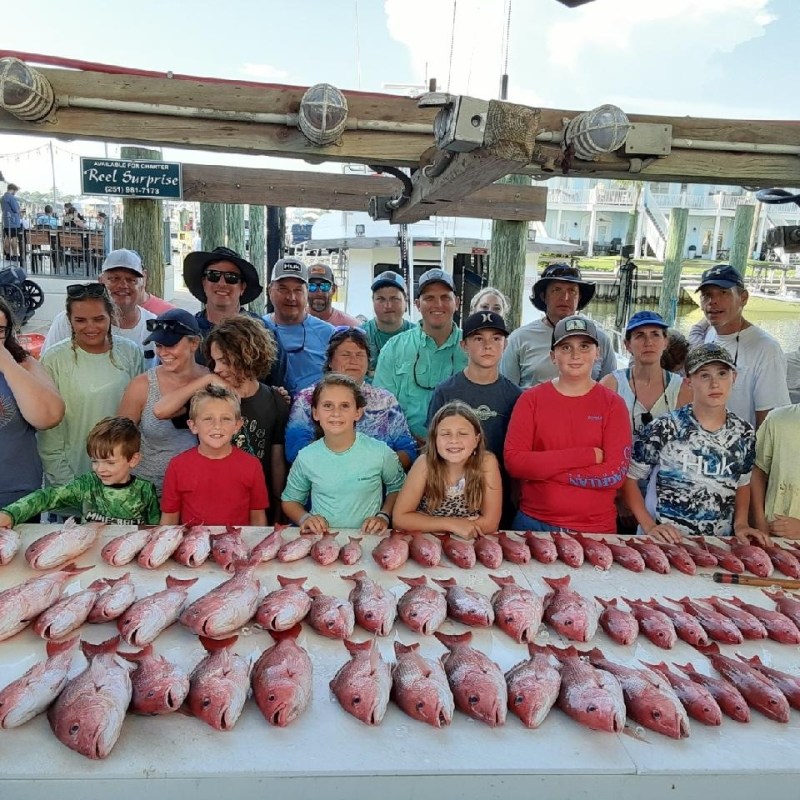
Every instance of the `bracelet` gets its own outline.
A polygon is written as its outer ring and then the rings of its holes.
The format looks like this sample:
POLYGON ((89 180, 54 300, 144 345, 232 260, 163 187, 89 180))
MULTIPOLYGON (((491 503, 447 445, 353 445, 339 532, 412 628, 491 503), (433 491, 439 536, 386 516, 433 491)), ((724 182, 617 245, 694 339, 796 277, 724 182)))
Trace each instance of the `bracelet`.
POLYGON ((313 516, 310 512, 305 512, 298 521, 298 526, 302 526, 304 523, 306 521, 313 516))
POLYGON ((386 512, 380 511, 373 516, 382 518, 386 521, 387 525, 387 526, 391 526, 391 517, 386 512))

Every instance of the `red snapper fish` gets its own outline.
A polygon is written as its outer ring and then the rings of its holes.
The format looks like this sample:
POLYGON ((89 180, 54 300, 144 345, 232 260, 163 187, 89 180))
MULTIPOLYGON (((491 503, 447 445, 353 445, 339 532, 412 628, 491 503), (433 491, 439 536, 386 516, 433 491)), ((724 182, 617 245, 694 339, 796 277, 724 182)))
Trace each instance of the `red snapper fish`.
POLYGON ((634 615, 618 607, 616 597, 610 600, 594 597, 604 608, 599 618, 599 624, 611 639, 621 645, 629 645, 635 641, 639 632, 639 625, 634 615))
POLYGON ((165 629, 177 620, 188 595, 188 589, 197 582, 197 578, 186 580, 177 579, 170 575, 166 577, 166 589, 147 596, 133 603, 117 620, 117 626, 123 639, 131 646, 143 647, 152 641, 165 629))
POLYGON ((545 601, 544 619, 559 633, 569 639, 585 642, 589 641, 595 634, 599 619, 600 612, 598 606, 570 588, 570 580, 569 575, 561 578, 542 578, 555 593, 545 601))
POLYGON ((365 571, 361 570, 349 576, 341 575, 342 579, 356 582, 349 595, 349 599, 354 608, 356 622, 367 631, 382 636, 388 635, 392 628, 397 614, 397 602, 394 595, 370 579, 365 571))
POLYGON ((190 528, 172 555, 174 561, 182 565, 192 568, 202 566, 211 554, 211 529, 206 526, 197 525, 190 528))
POLYGON ((541 624, 544 611, 544 599, 530 590, 519 586, 511 576, 502 576, 490 575, 489 577, 501 588, 492 596, 492 606, 495 613, 495 620, 498 626, 518 643, 529 643, 533 641, 541 624))
POLYGON ((447 603, 443 594, 427 584, 426 577, 410 578, 398 576, 400 580, 411 588, 400 597, 397 606, 398 614, 401 619, 411 630, 426 635, 430 635, 439 628, 446 618, 447 614, 447 603))
POLYGON ((73 561, 77 557, 85 552, 93 546, 102 530, 106 527, 106 523, 89 523, 81 525, 77 524, 74 518, 69 518, 61 530, 51 532, 39 538, 30 544, 25 552, 25 558, 31 568, 37 570, 49 570, 73 561))
POLYGON ((89 663, 85 670, 69 681, 48 712, 50 726, 56 736, 64 745, 90 759, 102 759, 108 756, 119 736, 132 695, 132 687, 128 665, 122 665, 115 654, 120 637, 115 637, 99 645, 82 642, 81 648, 89 663))
POLYGON ((361 537, 349 537, 348 543, 341 548, 339 555, 339 559, 342 564, 349 566, 358 562, 362 558, 361 537))
POLYGON ((508 695, 508 709, 518 717, 526 727, 533 729, 540 726, 559 697, 561 682, 560 663, 549 651, 534 644, 529 644, 530 658, 517 664, 505 673, 508 695))
POLYGON ((505 531, 498 531, 498 541, 505 559, 512 563, 521 565, 529 562, 531 558, 531 554, 530 550, 525 542, 508 536, 505 531))
POLYGON ((107 543, 101 550, 101 558, 111 566, 123 566, 131 562, 146 545, 153 533, 153 529, 145 528, 140 528, 131 532, 116 537, 107 543))
POLYGON ((260 582, 255 576, 256 565, 240 562, 237 566, 234 576, 195 600, 180 614, 179 622, 197 634, 212 638, 224 638, 244 625, 252 618, 258 605, 260 587, 260 582))
POLYGON ((337 560, 341 549, 336 539, 337 532, 326 532, 322 537, 313 544, 310 553, 312 559, 322 566, 328 566, 337 560))
MULTIPOLYGON (((695 575, 697 570, 697 564, 683 545, 673 543, 657 542, 656 544, 663 550, 670 564, 681 572, 688 575, 695 575)), ((648 539, 644 541, 652 541, 648 539)))
POLYGON ((770 557, 764 549, 757 545, 740 543, 734 540, 729 543, 732 553, 740 559, 747 570, 758 577, 767 578, 773 574, 774 566, 770 557))
POLYGON ((455 706, 464 713, 492 727, 502 726, 506 721, 508 701, 508 691, 504 676, 498 665, 481 652, 471 647, 472 633, 468 632, 458 635, 447 635, 436 631, 435 636, 450 651, 443 656, 442 662, 455 702, 455 706))
POLYGON ((654 664, 642 662, 647 667, 660 673, 670 684, 690 717, 706 725, 713 726, 720 726, 722 718, 722 712, 717 702, 707 688, 695 682, 672 671, 665 662, 654 664))
POLYGON ((446 590, 445 600, 450 618, 466 625, 481 627, 488 627, 492 625, 495 618, 494 611, 489 598, 470 588, 459 585, 453 577, 448 579, 433 579, 435 583, 446 590))
POLYGON ((794 579, 800 579, 800 560, 792 553, 776 545, 770 546, 763 546, 774 566, 778 571, 787 576, 794 579))
POLYGON ((454 700, 444 669, 440 661, 424 658, 418 653, 419 643, 405 645, 395 639, 394 647, 397 660, 392 669, 392 697, 396 703, 408 716, 437 728, 445 727, 451 723, 455 707, 454 700))
POLYGON ((474 543, 474 548, 477 560, 484 566, 490 569, 496 569, 501 566, 503 559, 503 551, 498 541, 490 537, 483 534, 479 534, 474 543))
POLYGON ((640 632, 650 640, 653 644, 664 649, 672 649, 677 641, 677 631, 670 617, 666 614, 641 602, 630 600, 623 598, 636 618, 639 625, 640 632))
POLYGON ((169 526, 159 526, 152 534, 148 541, 137 556, 137 564, 146 569, 156 569, 165 563, 173 554, 182 542, 185 533, 186 527, 182 525, 173 525, 169 526))
POLYGON ((413 532, 409 544, 409 554, 411 559, 421 566, 426 567, 434 567, 438 566, 441 559, 442 551, 441 543, 438 539, 429 537, 420 532, 413 532))
POLYGON ((170 713, 179 709, 188 695, 190 684, 189 675, 182 667, 169 661, 163 656, 156 655, 150 643, 145 648, 135 653, 119 652, 120 656, 137 665, 131 676, 132 688, 132 697, 130 709, 133 713, 144 715, 160 715, 170 713))
POLYGON ((738 627, 725 615, 693 601, 686 596, 678 600, 664 598, 670 602, 683 607, 685 611, 693 615, 711 638, 724 643, 733 644, 741 644, 744 639, 738 627))
POLYGON ((186 705, 191 713, 215 729, 221 731, 228 731, 232 730, 241 714, 249 691, 251 666, 246 660, 231 650, 239 638, 235 636, 224 640, 214 640, 200 635, 200 641, 207 651, 208 655, 200 661, 190 675, 190 687, 186 705))
POLYGON ((561 663, 561 685, 557 702, 562 711, 579 723, 593 730, 617 733, 624 731, 626 712, 624 696, 619 681, 613 674, 594 667, 588 661, 584 661, 574 646, 563 649, 550 646, 546 649, 561 663))
POLYGON ((668 574, 670 571, 670 563, 665 553, 658 545, 653 542, 640 540, 636 537, 631 537, 628 541, 628 545, 638 551, 642 557, 647 568, 659 574, 668 574))
POLYGON ((787 594, 780 590, 776 591, 762 590, 767 597, 775 602, 778 611, 790 619, 795 625, 800 626, 800 600, 795 596, 787 594))
POLYGON ((724 549, 707 541, 704 537, 697 537, 704 548, 716 557, 718 565, 727 571, 739 574, 743 573, 745 569, 744 563, 733 552, 724 549))
POLYGON ((716 670, 734 686, 738 689, 751 707, 759 711, 773 721, 785 723, 790 720, 790 707, 786 698, 778 687, 759 671, 746 662, 728 657, 720 653, 717 643, 699 649, 707 656, 716 670))
POLYGON ((61 692, 67 683, 69 671, 78 637, 58 642, 48 642, 46 648, 47 658, 35 664, 20 677, 13 681, 0 691, 0 728, 7 729, 18 727, 46 710, 61 692))
POLYGON ((368 725, 379 725, 384 716, 388 705, 392 684, 391 669, 382 658, 375 639, 358 643, 344 639, 344 644, 351 657, 339 670, 330 683, 330 687, 342 708, 357 719, 368 725))
POLYGON ((68 564, 58 571, 30 578, 22 583, 0 592, 0 641, 7 639, 21 631, 36 617, 56 601, 60 596, 68 580, 77 575, 94 567, 90 566, 80 568, 73 564, 68 564))
POLYGON ((783 644, 800 644, 800 628, 786 615, 778 611, 770 610, 754 604, 749 604, 736 597, 730 598, 730 603, 749 612, 758 618, 764 625, 770 638, 783 644))
POLYGON ((285 563, 296 561, 308 556, 318 536, 312 533, 301 533, 298 537, 283 544, 278 551, 277 556, 278 561, 285 563))
POLYGON ((291 578, 278 575, 277 579, 281 588, 266 595, 257 609, 255 617, 256 623, 268 630, 282 631, 290 629, 305 618, 311 608, 312 600, 303 588, 306 577, 291 578))
POLYGON ((472 569, 476 563, 476 556, 474 547, 471 542, 450 536, 450 534, 446 534, 441 537, 443 550, 449 560, 457 566, 464 569, 472 569))
POLYGON ((91 623, 100 623, 115 620, 123 614, 134 602, 136 590, 128 572, 116 579, 107 578, 99 579, 90 584, 89 588, 100 587, 100 593, 88 614, 87 621, 91 623))
POLYGON ((21 546, 21 535, 16 531, 12 529, 0 529, 0 566, 5 566, 11 562, 21 546))
POLYGON ((247 546, 242 538, 242 531, 241 527, 226 526, 225 532, 210 535, 211 545, 211 558, 226 571, 232 572, 235 568, 235 563, 249 560, 249 552, 247 546))
POLYGON ((555 562, 558 558, 558 551, 555 543, 551 537, 545 534, 537 533, 530 531, 526 531, 524 535, 531 554, 532 558, 541 563, 549 564, 555 562))
POLYGON ((613 562, 613 553, 603 539, 597 538, 579 533, 575 533, 575 537, 583 548, 585 557, 592 565, 602 570, 608 570, 613 562))
POLYGON ((355 623, 354 609, 351 601, 323 594, 318 587, 313 587, 307 591, 311 601, 311 607, 307 617, 308 621, 315 630, 325 637, 344 640, 352 636, 355 623))
POLYGON ((694 616, 684 611, 675 609, 659 603, 653 598, 643 604, 664 614, 670 618, 677 634, 682 640, 695 647, 708 646, 710 640, 705 630, 694 616))
POLYGON ((299 717, 307 708, 312 692, 312 662, 306 650, 296 642, 303 626, 298 624, 286 631, 269 631, 276 644, 260 655, 253 668, 251 678, 254 699, 263 716, 269 724, 280 727, 286 727, 299 717))
POLYGON ((552 535, 559 558, 562 562, 573 568, 578 568, 583 565, 585 557, 584 551, 581 545, 573 536, 566 534, 553 532, 552 535))
POLYGON ((33 626, 33 632, 45 639, 52 640, 63 639, 78 628, 86 621, 93 606, 102 589, 97 586, 87 588, 69 596, 60 599, 39 615, 33 626))
POLYGON ((718 565, 718 560, 715 555, 703 547, 698 546, 685 540, 680 544, 683 548, 690 556, 697 566, 702 567, 714 567, 718 565))
POLYGON ((730 619, 739 630, 745 639, 764 639, 768 638, 768 633, 766 628, 762 622, 755 616, 749 612, 734 605, 723 603, 721 599, 713 596, 706 598, 702 598, 704 602, 708 603, 716 611, 730 619))
POLYGON ((383 569, 389 571, 397 569, 407 561, 409 556, 409 543, 403 534, 395 532, 382 539, 372 551, 372 556, 375 562, 383 569))
POLYGON ((279 551, 284 544, 282 532, 290 526, 287 525, 275 524, 272 532, 254 546, 250 553, 250 561, 263 563, 268 562, 276 558, 279 551))
POLYGON ((607 540, 606 545, 611 551, 615 562, 627 569, 634 572, 639 573, 644 571, 646 567, 643 557, 639 552, 626 544, 614 543, 607 540))
POLYGON ((684 665, 675 664, 676 668, 680 670, 692 680, 707 689, 716 701, 724 714, 734 720, 739 722, 746 723, 750 721, 750 711, 746 701, 737 688, 727 681, 697 672, 690 662, 684 665))
POLYGON ((765 665, 757 655, 748 659, 737 653, 737 658, 754 668, 771 680, 774 685, 781 691, 788 701, 791 707, 800 710, 800 678, 799 676, 783 672, 765 665))

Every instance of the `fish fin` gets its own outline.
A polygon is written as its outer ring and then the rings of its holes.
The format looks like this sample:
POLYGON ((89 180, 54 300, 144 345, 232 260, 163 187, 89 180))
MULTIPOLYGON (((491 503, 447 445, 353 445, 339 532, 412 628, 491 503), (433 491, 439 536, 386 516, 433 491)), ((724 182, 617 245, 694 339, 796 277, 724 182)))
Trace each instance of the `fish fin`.
POLYGON ((468 645, 472 640, 473 635, 471 631, 469 631, 459 634, 448 635, 437 631, 433 634, 443 645, 449 649, 459 645, 468 645))
POLYGON ((347 576, 343 575, 340 576, 343 580, 356 581, 362 580, 368 576, 364 570, 360 570, 355 573, 347 576))
POLYGON ((117 635, 99 644, 95 644, 85 641, 81 641, 80 646, 81 650, 87 659, 91 660, 95 656, 105 653, 112 653, 116 652, 121 637, 117 635))
POLYGON ((168 588, 185 588, 187 589, 197 582, 198 578, 186 579, 179 579, 169 574, 166 578, 166 584, 168 588))
POLYGON ((457 585, 457 582, 455 578, 439 579, 433 577, 432 581, 441 587, 446 589, 457 585))
POLYGON ((762 589, 762 593, 770 599, 776 602, 781 599, 785 597, 784 593, 780 591, 773 591, 766 589, 762 589))
POLYGON ((570 576, 567 575, 560 578, 551 578, 544 576, 542 578, 552 589, 556 590, 569 588, 570 582, 570 576))
POLYGON ((698 672, 690 661, 685 664, 679 664, 673 661, 673 665, 678 669, 686 674, 686 675, 691 677, 692 674, 698 672))
POLYGON ((242 531, 241 527, 232 526, 230 525, 226 525, 226 533, 231 534, 237 536, 241 536, 242 531))
POLYGON ((707 645, 694 644, 694 648, 708 656, 715 655, 720 655, 720 650, 718 645, 715 641, 707 645))
POLYGON ((73 649, 79 641, 79 637, 76 636, 69 639, 57 641, 49 640, 46 644, 46 652, 49 658, 61 653, 69 651, 73 649))
POLYGON ((61 567, 59 571, 61 572, 65 572, 71 575, 76 575, 92 569, 95 567, 92 565, 82 567, 78 567, 75 562, 70 562, 70 563, 61 567))
POLYGON ((741 598, 737 597, 731 597, 730 599, 729 597, 729 602, 734 605, 741 608, 745 605, 741 598))
POLYGON ((534 642, 529 642, 528 647, 529 655, 534 656, 538 654, 553 655, 552 650, 550 645, 541 645, 534 642))
POLYGON ((377 645, 377 640, 373 638, 371 642, 371 647, 369 656, 370 660, 370 667, 373 674, 379 671, 382 659, 381 658, 380 651, 377 645))
POLYGON ((286 587, 291 585, 295 585, 300 587, 304 584, 308 577, 291 577, 293 578, 277 575, 276 577, 281 587, 286 587))
POLYGON ((342 642, 351 655, 368 650, 373 647, 374 641, 375 640, 369 639, 362 642, 357 642, 346 639, 342 642))
POLYGON ((148 643, 143 649, 133 652, 118 652, 118 655, 127 660, 136 663, 153 655, 153 647, 152 643, 148 643))
POLYGON ((362 537, 354 537, 350 536, 349 538, 348 536, 350 544, 351 543, 359 543, 362 541, 362 537))
POLYGON ((403 654, 410 653, 416 651, 419 647, 419 643, 415 642, 408 645, 404 644, 398 640, 394 640, 394 649, 395 653, 398 658, 403 654))
POLYGON ((608 600, 595 596, 595 600, 605 609, 610 607, 617 608, 617 598, 613 598, 608 600))
POLYGON ((501 586, 507 586, 516 585, 516 581, 514 579, 511 575, 506 576, 490 575, 489 576, 497 585, 501 586))
POLYGON ((753 665, 764 666, 763 662, 758 655, 755 655, 750 658, 748 658, 743 655, 739 653, 735 653, 736 657, 741 661, 748 664, 753 665))
POLYGON ((648 668, 664 674, 668 673, 670 671, 667 663, 663 661, 656 663, 650 663, 640 659, 640 661, 644 666, 648 668))
POLYGON ((231 647, 238 641, 238 635, 226 638, 227 639, 214 639, 201 635, 198 638, 207 652, 211 653, 231 647))
POLYGON ((279 642, 288 639, 296 640, 299 636, 302 630, 302 624, 299 622, 287 630, 279 631, 269 630, 268 632, 275 642, 279 642))
POLYGON ((322 591, 316 586, 315 586, 305 591, 309 596, 313 598, 318 597, 323 595, 322 591))
POLYGON ((586 651, 580 654, 587 656, 591 661, 600 660, 608 660, 602 651, 597 647, 596 647, 588 651, 586 651))

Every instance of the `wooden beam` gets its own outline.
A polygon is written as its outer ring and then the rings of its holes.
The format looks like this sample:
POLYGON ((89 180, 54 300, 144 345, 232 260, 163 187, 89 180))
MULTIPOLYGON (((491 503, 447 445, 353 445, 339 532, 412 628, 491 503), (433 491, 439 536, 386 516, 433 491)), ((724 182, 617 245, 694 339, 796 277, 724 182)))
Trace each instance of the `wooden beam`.
MULTIPOLYGON (((335 210, 367 211, 372 196, 393 196, 403 188, 398 179, 380 176, 345 175, 341 174, 183 164, 183 198, 192 201, 271 205, 285 207, 320 208, 335 210)), ((543 220, 546 213, 547 189, 543 187, 494 185, 483 188, 462 200, 450 204, 440 212, 446 215, 523 221, 543 220)))

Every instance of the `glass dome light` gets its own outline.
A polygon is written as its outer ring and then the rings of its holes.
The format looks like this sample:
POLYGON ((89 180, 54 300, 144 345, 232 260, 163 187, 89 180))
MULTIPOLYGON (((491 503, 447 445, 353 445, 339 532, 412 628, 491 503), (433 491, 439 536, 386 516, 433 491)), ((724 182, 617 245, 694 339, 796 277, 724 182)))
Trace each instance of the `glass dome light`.
POLYGON ((301 100, 298 118, 298 126, 309 141, 319 146, 325 146, 333 144, 339 139, 345 128, 348 114, 348 107, 347 100, 339 89, 327 83, 320 83, 311 87, 306 91, 301 100))
POLYGON ((631 126, 626 114, 618 107, 610 104, 605 104, 581 114, 569 121, 564 132, 564 147, 572 145, 575 156, 581 160, 590 161, 595 160, 598 156, 618 150, 625 142, 631 126))
POLYGON ((40 122, 48 119, 55 105, 55 99, 52 87, 40 72, 14 57, 0 58, 0 107, 20 120, 31 122, 40 122))

